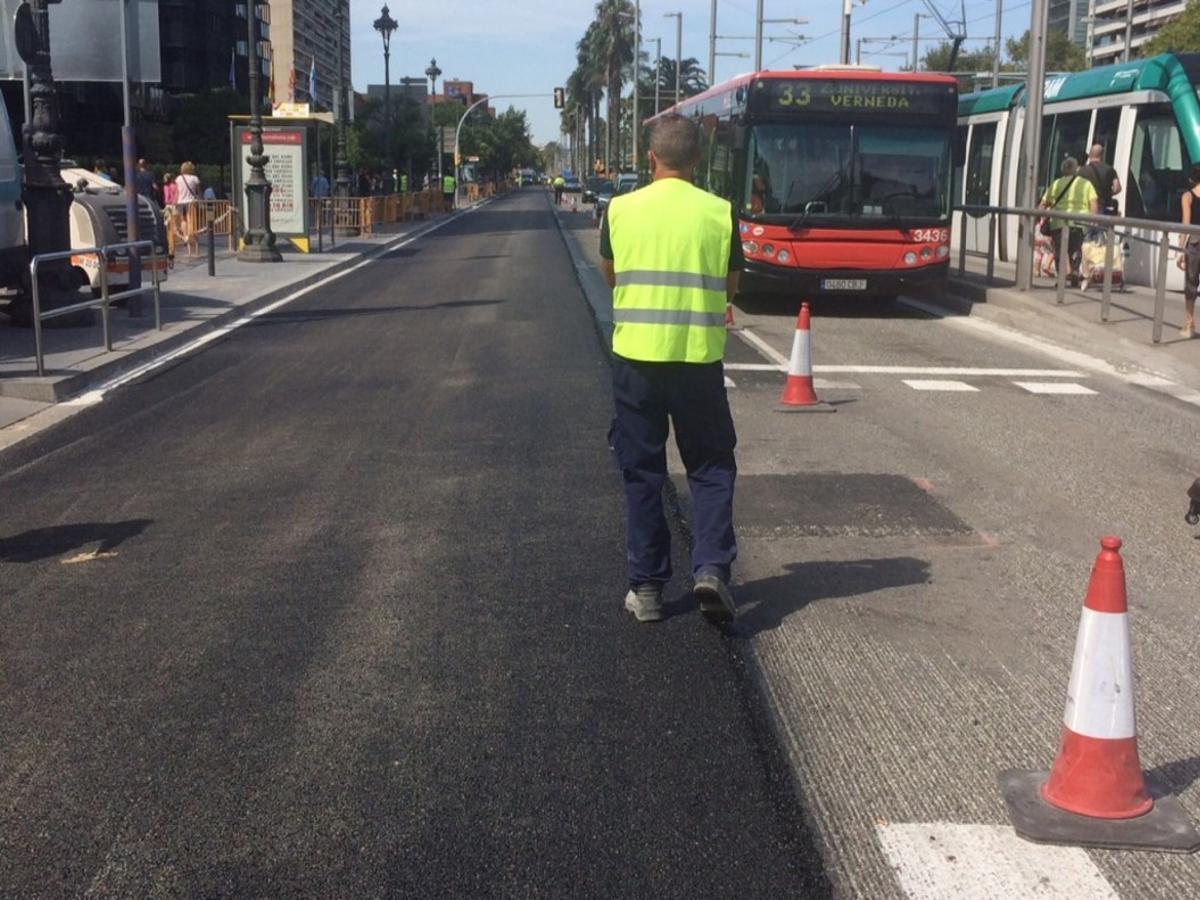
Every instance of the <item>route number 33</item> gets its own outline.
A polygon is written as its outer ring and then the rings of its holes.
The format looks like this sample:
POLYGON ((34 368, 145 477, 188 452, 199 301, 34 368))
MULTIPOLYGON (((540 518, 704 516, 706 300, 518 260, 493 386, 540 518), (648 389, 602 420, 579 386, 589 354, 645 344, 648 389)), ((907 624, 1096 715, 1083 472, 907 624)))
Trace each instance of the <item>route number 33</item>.
POLYGON ((944 243, 949 241, 949 231, 946 229, 938 229, 918 229, 910 232, 910 239, 915 242, 944 243))
POLYGON ((795 85, 787 84, 781 88, 777 104, 783 107, 800 106, 808 106, 811 102, 811 92, 810 88, 803 86, 798 89, 795 85))

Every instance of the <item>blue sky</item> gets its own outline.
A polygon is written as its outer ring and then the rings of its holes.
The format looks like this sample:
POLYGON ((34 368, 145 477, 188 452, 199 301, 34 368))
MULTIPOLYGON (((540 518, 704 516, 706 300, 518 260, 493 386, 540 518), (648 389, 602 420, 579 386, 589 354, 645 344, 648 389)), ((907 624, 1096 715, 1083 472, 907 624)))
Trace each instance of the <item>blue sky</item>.
MULTIPOLYGON (((473 80, 478 91, 494 94, 549 94, 555 86, 561 86, 574 67, 575 44, 593 18, 594 0, 448 0, 418 4, 410 0, 390 0, 391 14, 401 25, 392 42, 392 77, 421 76, 433 56, 446 77, 473 80)), ((781 36, 791 30, 813 40, 799 48, 768 42, 764 51, 765 67, 789 68, 794 65, 837 62, 841 3, 837 0, 803 1, 765 0, 765 18, 808 17, 810 23, 798 26, 767 25, 765 34, 781 36)), ((900 68, 910 51, 914 13, 928 12, 921 0, 855 0, 852 38, 899 37, 893 46, 872 42, 863 46, 863 62, 889 69, 900 68)), ((642 0, 643 40, 662 37, 664 57, 675 54, 675 22, 663 13, 683 11, 683 57, 694 56, 707 67, 710 0, 642 0)), ((371 26, 383 2, 352 0, 354 87, 383 82, 382 42, 371 26)), ((538 144, 558 138, 558 115, 548 98, 497 100, 500 109, 510 104, 527 111, 538 144)), ((756 0, 718 0, 718 34, 753 35, 756 0)), ((964 0, 969 47, 989 45, 994 28, 995 0, 964 0)), ((1003 0, 1004 35, 1022 34, 1029 26, 1030 0, 1003 0)), ((721 81, 752 68, 752 59, 718 57, 716 77, 721 81)), ((933 0, 947 18, 959 18, 963 0, 933 0)), ((725 41, 718 45, 719 52, 752 51, 751 41, 725 41)), ((922 37, 940 33, 935 20, 921 20, 922 37)))

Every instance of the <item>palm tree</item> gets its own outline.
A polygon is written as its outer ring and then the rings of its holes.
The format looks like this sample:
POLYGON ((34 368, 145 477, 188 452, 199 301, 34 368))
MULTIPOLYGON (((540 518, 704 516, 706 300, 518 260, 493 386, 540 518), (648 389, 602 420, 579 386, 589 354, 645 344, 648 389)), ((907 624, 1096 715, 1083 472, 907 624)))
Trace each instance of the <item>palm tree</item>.
MULTIPOLYGON (((680 65, 680 88, 682 99, 701 93, 709 87, 707 74, 696 58, 684 58, 680 65)), ((661 58, 658 74, 658 86, 665 103, 674 102, 676 64, 674 59, 661 58)), ((653 67, 650 67, 650 89, 654 87, 653 67)))
POLYGON ((629 0, 599 0, 596 6, 595 33, 591 48, 594 60, 603 66, 605 94, 607 103, 606 128, 607 159, 606 164, 610 171, 618 171, 619 147, 620 100, 626 71, 633 61, 634 33, 633 29, 634 9, 629 0))

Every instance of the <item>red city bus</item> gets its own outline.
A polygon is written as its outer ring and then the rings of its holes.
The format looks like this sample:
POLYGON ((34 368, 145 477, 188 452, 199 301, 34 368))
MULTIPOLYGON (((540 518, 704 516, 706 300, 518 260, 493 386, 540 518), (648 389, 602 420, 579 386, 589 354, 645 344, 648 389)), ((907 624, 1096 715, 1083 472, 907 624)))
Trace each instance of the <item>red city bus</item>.
POLYGON ((952 77, 932 74, 896 74, 858 67, 820 67, 806 70, 751 73, 721 84, 660 114, 674 111, 700 121, 704 136, 704 157, 697 171, 697 184, 731 201, 738 213, 746 260, 741 289, 747 293, 869 295, 893 296, 901 292, 943 288, 948 271, 954 140, 957 110, 957 83, 952 77))

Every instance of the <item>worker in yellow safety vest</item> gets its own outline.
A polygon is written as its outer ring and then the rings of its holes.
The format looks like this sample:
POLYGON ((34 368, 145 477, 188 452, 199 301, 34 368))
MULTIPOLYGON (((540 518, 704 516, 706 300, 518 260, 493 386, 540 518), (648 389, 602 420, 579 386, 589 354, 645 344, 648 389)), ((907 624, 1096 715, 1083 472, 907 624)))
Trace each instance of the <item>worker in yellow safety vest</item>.
POLYGON ((560 205, 561 203, 566 183, 565 178, 560 174, 554 178, 553 185, 556 205, 560 205))
POLYGON ((445 211, 450 213, 454 207, 454 202, 457 184, 455 175, 448 173, 443 176, 442 183, 442 187, 445 211))
POLYGON ((667 115, 653 128, 648 155, 652 184, 612 199, 601 228, 602 271, 613 292, 613 377, 615 412, 610 438, 624 482, 627 508, 628 591, 624 605, 640 622, 663 619, 662 590, 671 577, 670 532, 664 516, 662 493, 667 474, 665 444, 670 420, 689 481, 694 511, 693 591, 704 614, 715 619, 732 618, 737 610, 728 585, 737 551, 732 521, 736 435, 726 393, 723 368, 726 304, 736 294, 743 258, 737 221, 730 203, 692 185, 692 174, 701 157, 701 133, 695 122, 678 115, 667 115))
POLYGON ((409 190, 409 178, 407 174, 401 174, 399 179, 400 183, 400 189, 401 193, 407 194, 409 190))

